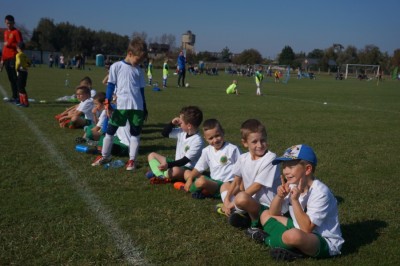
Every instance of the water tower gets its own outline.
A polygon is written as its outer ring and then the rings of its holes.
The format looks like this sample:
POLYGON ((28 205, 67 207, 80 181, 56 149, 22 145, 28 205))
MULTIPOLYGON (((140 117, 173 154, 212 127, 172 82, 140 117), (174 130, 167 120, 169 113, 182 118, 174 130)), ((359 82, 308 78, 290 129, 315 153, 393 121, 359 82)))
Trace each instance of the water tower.
POLYGON ((189 51, 194 52, 195 36, 189 29, 186 33, 182 34, 182 49, 186 49, 184 50, 189 51))

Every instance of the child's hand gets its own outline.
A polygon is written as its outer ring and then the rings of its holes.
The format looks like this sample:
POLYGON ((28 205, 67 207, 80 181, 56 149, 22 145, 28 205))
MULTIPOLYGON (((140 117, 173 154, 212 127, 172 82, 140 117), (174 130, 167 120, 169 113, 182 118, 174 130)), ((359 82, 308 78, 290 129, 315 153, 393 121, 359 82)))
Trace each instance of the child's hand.
POLYGON ((176 126, 179 126, 181 123, 181 121, 179 117, 176 117, 170 122, 176 126))
POLYGON ((168 169, 168 164, 166 163, 162 164, 161 163, 158 167, 159 170, 164 171, 168 169))
POLYGON ((287 184, 287 182, 283 175, 280 176, 281 180, 281 187, 280 185, 277 189, 277 195, 281 198, 285 198, 288 194, 290 190, 289 188, 289 184, 287 184))
POLYGON ((302 185, 303 187, 302 181, 303 183, 303 179, 301 177, 299 184, 295 186, 292 187, 290 191, 291 197, 290 195, 291 200, 298 200, 300 195, 303 188, 302 185))
POLYGON ((185 184, 184 189, 186 192, 189 192, 190 188, 192 184, 193 183, 191 179, 188 179, 185 184))

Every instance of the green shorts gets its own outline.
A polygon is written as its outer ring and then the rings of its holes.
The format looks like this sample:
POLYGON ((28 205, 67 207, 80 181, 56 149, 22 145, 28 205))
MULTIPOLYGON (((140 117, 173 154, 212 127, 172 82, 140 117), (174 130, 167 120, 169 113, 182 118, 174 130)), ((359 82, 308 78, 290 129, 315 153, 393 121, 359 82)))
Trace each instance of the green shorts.
MULTIPOLYGON (((286 226, 284 225, 274 218, 271 218, 264 224, 263 229, 269 236, 265 239, 265 243, 269 245, 269 246, 273 248, 278 247, 290 250, 293 249, 282 242, 282 236, 284 232, 295 227, 292 219, 288 218, 286 226)), ((319 250, 315 255, 310 257, 319 258, 326 258, 330 257, 329 250, 329 246, 326 240, 320 235, 313 233, 318 237, 319 241, 319 250)))
POLYGON ((134 126, 140 128, 141 128, 144 122, 144 111, 140 110, 119 110, 117 109, 113 111, 109 124, 120 127, 125 126, 127 121, 129 122, 130 126, 134 126))
MULTIPOLYGON (((216 192, 212 195, 210 195, 214 198, 220 198, 221 196, 220 191, 221 185, 222 187, 223 182, 219 180, 215 180, 208 176, 204 175, 203 175, 206 179, 214 182, 217 183, 218 187, 216 192)), ((195 185, 195 182, 197 178, 195 178, 190 188, 190 192, 193 193, 199 190, 197 188, 195 185)))

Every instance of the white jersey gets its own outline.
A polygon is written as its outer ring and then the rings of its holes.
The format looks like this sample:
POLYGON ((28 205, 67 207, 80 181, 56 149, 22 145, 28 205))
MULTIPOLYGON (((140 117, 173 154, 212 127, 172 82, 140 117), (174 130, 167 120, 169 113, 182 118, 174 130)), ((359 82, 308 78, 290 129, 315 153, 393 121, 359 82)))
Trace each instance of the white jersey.
POLYGON ((187 133, 180 128, 174 128, 169 135, 169 138, 176 138, 177 142, 175 160, 183 159, 181 158, 186 157, 191 161, 184 166, 192 169, 196 164, 201 155, 201 152, 204 145, 202 137, 197 133, 187 138, 187 133))
POLYGON ((111 65, 109 72, 109 77, 108 82, 114 84, 118 89, 114 90, 117 98, 117 110, 144 110, 144 105, 142 96, 141 92, 141 88, 145 88, 145 79, 143 70, 138 66, 133 66, 129 64, 124 61, 120 61, 111 65))
MULTIPOLYGON (((313 183, 306 194, 299 196, 299 201, 303 209, 309 217, 312 223, 316 225, 313 232, 322 236, 327 242, 329 246, 329 252, 331 256, 340 254, 340 249, 344 242, 341 232, 338 215, 337 200, 325 184, 318 180, 314 180, 313 183)), ((299 226, 292 207, 289 196, 287 196, 282 207, 288 208, 295 227, 299 229, 299 226)))
POLYGON ((209 145, 203 149, 200 158, 194 167, 201 173, 209 168, 210 174, 212 179, 217 180, 224 182, 232 181, 234 177, 232 173, 233 167, 240 155, 239 147, 228 142, 225 142, 223 146, 219 150, 215 150, 213 146, 209 145))
POLYGON ((244 188, 245 189, 249 188, 254 182, 258 183, 262 185, 262 187, 257 193, 253 195, 253 198, 263 205, 269 207, 277 191, 277 187, 279 186, 281 182, 279 177, 280 173, 279 169, 276 165, 272 165, 272 161, 276 158, 276 154, 272 152, 268 151, 263 157, 256 160, 252 160, 250 152, 240 155, 239 159, 235 165, 233 170, 233 174, 239 177, 243 180, 244 188))
POLYGON ((89 98, 84 101, 80 102, 77 108, 77 111, 79 111, 83 113, 85 117, 85 119, 93 121, 94 119, 93 115, 92 110, 94 106, 93 99, 91 98, 89 98))

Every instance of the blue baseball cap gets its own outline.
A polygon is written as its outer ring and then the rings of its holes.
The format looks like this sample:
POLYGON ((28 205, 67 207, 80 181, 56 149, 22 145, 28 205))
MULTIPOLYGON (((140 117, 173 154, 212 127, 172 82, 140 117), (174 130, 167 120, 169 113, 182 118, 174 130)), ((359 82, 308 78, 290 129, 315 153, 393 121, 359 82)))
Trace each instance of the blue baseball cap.
POLYGON ((317 158, 313 150, 310 146, 303 144, 298 144, 300 145, 295 145, 286 149, 286 150, 282 156, 275 159, 272 162, 273 165, 277 165, 283 161, 298 160, 305 160, 311 163, 315 166, 317 165, 317 158))

